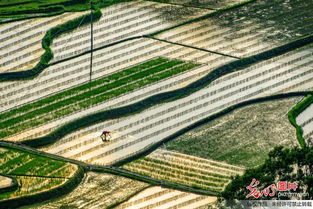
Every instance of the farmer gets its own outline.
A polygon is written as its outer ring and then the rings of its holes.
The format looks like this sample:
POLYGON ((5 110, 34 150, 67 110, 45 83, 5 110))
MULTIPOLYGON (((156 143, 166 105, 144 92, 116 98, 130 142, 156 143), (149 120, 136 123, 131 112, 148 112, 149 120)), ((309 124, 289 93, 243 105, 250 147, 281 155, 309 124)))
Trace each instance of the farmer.
POLYGON ((107 138, 110 137, 110 132, 108 131, 103 131, 101 135, 100 136, 102 140, 103 141, 107 141, 107 138))

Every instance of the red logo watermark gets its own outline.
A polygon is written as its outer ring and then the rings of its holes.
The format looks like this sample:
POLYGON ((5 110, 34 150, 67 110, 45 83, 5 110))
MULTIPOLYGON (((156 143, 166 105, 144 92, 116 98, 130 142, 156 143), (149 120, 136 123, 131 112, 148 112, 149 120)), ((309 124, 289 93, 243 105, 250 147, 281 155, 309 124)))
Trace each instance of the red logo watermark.
POLYGON ((272 184, 260 191, 258 191, 260 190, 256 187, 261 183, 255 179, 253 179, 249 186, 245 187, 251 192, 245 197, 247 198, 251 196, 252 196, 257 199, 262 196, 268 196, 272 197, 275 196, 275 192, 277 191, 282 192, 289 191, 291 190, 296 191, 298 184, 294 182, 280 181, 275 185, 276 184, 272 184))

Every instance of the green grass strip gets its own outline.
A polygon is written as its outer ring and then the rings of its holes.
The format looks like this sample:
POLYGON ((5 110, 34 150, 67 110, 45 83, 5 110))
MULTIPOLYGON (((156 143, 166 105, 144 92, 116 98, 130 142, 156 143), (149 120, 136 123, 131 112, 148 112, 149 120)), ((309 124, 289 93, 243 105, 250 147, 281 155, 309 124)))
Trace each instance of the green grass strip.
POLYGON ((302 112, 309 106, 312 104, 313 104, 313 98, 312 94, 309 94, 305 99, 300 102, 288 112, 288 118, 290 122, 296 129, 296 135, 299 143, 302 148, 305 148, 306 146, 305 140, 303 137, 303 132, 302 127, 297 124, 296 119, 298 115, 302 112))
MULTIPOLYGON (((144 65, 141 65, 145 68, 135 67, 129 69, 126 73, 122 71, 99 80, 91 83, 92 84, 86 84, 77 87, 57 94, 30 104, 26 105, 26 107, 21 107, 11 112, 5 113, 0 117, 4 118, 7 114, 8 115, 12 116, 13 114, 22 113, 28 110, 37 108, 39 109, 32 111, 27 113, 7 120, 0 124, 0 128, 10 127, 10 126, 33 117, 48 113, 64 107, 71 104, 90 98, 114 88, 118 87, 127 83, 142 78, 140 77, 159 70, 164 70, 175 65, 183 63, 180 61, 173 61, 152 69, 151 68, 151 72, 148 68, 147 72, 141 72, 122 79, 118 79, 124 75, 133 73, 134 70, 141 70, 146 68, 148 66, 144 65), (92 90, 91 88, 99 84, 103 85, 92 90), (62 100, 63 97, 68 97, 66 98, 62 100), (87 90, 86 93, 82 91, 87 90), (58 100, 57 103, 53 101, 58 100), (71 97, 67 96, 75 95, 71 97), (41 108, 38 108, 38 107, 44 106, 41 108), (111 81, 108 85, 107 83, 111 81)), ((89 105, 93 103, 88 102, 89 105)), ((76 110, 72 110, 72 112, 76 110)))
POLYGON ((9 170, 18 164, 22 164, 22 163, 28 155, 24 153, 12 159, 5 163, 0 166, 0 171, 1 173, 5 173, 5 174, 10 171, 9 170))
POLYGON ((24 113, 33 109, 41 107, 50 103, 54 103, 58 99, 72 95, 78 94, 78 93, 103 84, 112 81, 110 82, 117 80, 121 77, 124 77, 128 75, 142 70, 152 66, 160 64, 169 60, 161 57, 156 59, 155 59, 136 66, 127 69, 122 71, 88 83, 78 86, 73 88, 53 95, 35 102, 22 106, 5 113, 0 114, 1 119, 2 118, 8 118, 18 114, 24 113))
MULTIPOLYGON (((106 85, 104 85, 78 95, 64 99, 50 105, 35 110, 19 116, 8 119, 0 124, 1 129, 7 128, 1 132, 0 137, 5 137, 15 133, 44 123, 70 114, 83 109, 128 92, 174 75, 188 70, 198 66, 198 64, 190 63, 182 64, 185 62, 178 60, 173 60, 165 63, 131 75, 106 85), (32 120, 30 119, 40 116, 39 118, 32 120), (16 125, 13 129, 8 127, 16 125), (27 121, 24 124, 23 121, 27 121), (176 65, 180 66, 175 67, 176 65)), ((113 74, 112 77, 118 78, 121 76, 113 74)), ((88 84, 85 84, 83 89, 88 88, 88 84)), ((45 101, 53 101, 49 98, 46 98, 45 101)), ((44 105, 44 102, 38 101, 38 103, 44 105)), ((63 92, 62 95, 69 95, 63 92)), ((131 70, 138 69, 138 68, 135 67, 131 70)), ((122 72, 117 74, 124 74, 122 72)), ((55 98, 57 97, 53 96, 51 97, 55 98)), ((27 108, 30 108, 29 104, 27 108)))
MULTIPOLYGON (((50 160, 46 157, 40 156, 22 151, 14 149, 10 149, 7 153, 7 155, 11 156, 15 153, 20 153, 17 157, 13 158, 0 166, 0 173, 3 173, 9 175, 32 175, 45 176, 54 171, 60 168, 66 164, 66 162, 54 160, 55 159, 50 159, 50 160)), ((2 158, 6 158, 5 154, 2 158)))
MULTIPOLYGON (((59 127, 52 132, 44 136, 23 141, 22 144, 36 148, 46 146, 54 143, 66 135, 79 129, 104 121, 121 117, 124 117, 141 112, 146 109, 154 105, 168 102, 185 97, 205 87, 218 78, 231 73, 242 70, 251 65, 286 53, 302 47, 306 47, 313 42, 313 35, 309 36, 303 37, 286 44, 258 54, 226 64, 215 69, 203 77, 192 83, 182 88, 162 93, 157 94, 141 100, 141 101, 128 105, 87 115, 83 117, 73 120, 59 127)), ((299 96, 309 94, 306 92, 297 92, 296 95, 299 96)), ((133 157, 130 157, 116 164, 124 163, 133 157)), ((287 94, 280 97, 290 96, 293 94, 287 94)), ((140 155, 144 152, 134 155, 136 156, 140 155)), ((180 131, 175 134, 181 133, 180 131)), ((157 142, 156 145, 160 146, 157 142)))
POLYGON ((8 174, 13 175, 11 174, 19 175, 28 174, 29 171, 33 171, 38 167, 40 167, 44 165, 45 163, 45 161, 41 159, 33 159, 29 162, 27 162, 13 170, 6 174, 8 174))

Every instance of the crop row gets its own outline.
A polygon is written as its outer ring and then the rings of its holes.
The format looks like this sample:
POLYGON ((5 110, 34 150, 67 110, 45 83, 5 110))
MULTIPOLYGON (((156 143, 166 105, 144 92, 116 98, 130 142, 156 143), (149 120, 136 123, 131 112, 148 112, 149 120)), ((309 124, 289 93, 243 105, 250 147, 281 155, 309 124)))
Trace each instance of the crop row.
POLYGON ((141 166, 149 168, 150 167, 155 167, 155 168, 163 170, 167 172, 171 172, 173 171, 180 172, 185 175, 188 176, 198 178, 202 180, 205 180, 218 183, 224 183, 229 181, 230 177, 212 172, 199 169, 195 168, 192 168, 182 165, 173 164, 173 165, 165 160, 156 159, 148 157, 147 157, 140 159, 130 163, 130 164, 124 166, 125 168, 129 168, 130 169, 133 167, 137 168, 141 168, 141 166))
MULTIPOLYGON (((93 33, 96 34, 102 31, 114 28, 114 27, 125 23, 125 21, 129 22, 134 20, 138 20, 139 19, 145 15, 147 15, 147 9, 149 9, 149 5, 141 7, 136 7, 134 6, 138 6, 139 2, 129 2, 129 3, 120 8, 114 13, 109 13, 105 11, 107 10, 102 10, 103 16, 107 18, 105 18, 100 20, 94 23, 93 28, 93 33), (102 25, 107 23, 109 22, 111 23, 107 27, 103 27, 102 25), (119 21, 113 24, 113 21, 115 21, 117 20, 119 21), (142 12, 146 12, 143 15, 142 12)), ((64 47, 64 45, 68 42, 72 43, 77 41, 77 40, 81 41, 85 41, 85 39, 90 39, 90 31, 89 26, 84 26, 77 29, 75 35, 74 34, 69 38, 68 36, 64 35, 58 38, 53 44, 54 52, 58 52, 62 51, 57 47, 59 46, 64 47)), ((116 11, 112 8, 109 8, 111 9, 107 11, 116 11)))
MULTIPOLYGON (((190 69, 198 65, 195 64, 178 65, 184 62, 174 60, 155 67, 148 65, 149 67, 146 71, 144 63, 137 73, 138 69, 135 67, 110 76, 99 81, 95 81, 91 85, 90 90, 79 94, 79 90, 83 90, 89 88, 88 84, 82 86, 75 89, 60 93, 61 95, 56 95, 51 98, 46 98, 44 102, 38 101, 37 104, 38 109, 36 109, 23 115, 11 118, 1 123, 0 128, 8 130, 3 132, 4 137, 11 133, 15 133, 35 125, 41 124, 50 120, 67 115, 103 101, 143 86, 171 76, 190 69), (61 100, 59 99, 65 96, 72 95, 75 94, 77 95, 61 100), (105 85, 94 88, 91 88, 100 84, 99 83, 103 83, 105 85), (58 102, 54 103, 55 98, 59 98, 58 102), (7 129, 11 127, 13 126, 16 128, 9 130, 7 129), (45 107, 39 108, 42 104, 45 107), (47 105, 51 101, 52 105, 47 105), (105 92, 109 92, 106 95, 105 92)), ((25 108, 32 109, 32 105, 29 105, 25 108)), ((24 112, 23 110, 14 112, 24 112)))
POLYGON ((106 85, 120 79, 128 76, 142 71, 147 70, 152 67, 156 67, 161 64, 168 60, 161 58, 156 59, 122 71, 108 76, 77 87, 68 90, 43 99, 38 101, 15 109, 5 113, 1 114, 2 119, 1 121, 10 119, 14 116, 24 114, 33 110, 56 102, 61 100, 87 91, 93 89, 106 85))
MULTIPOLYGON (((49 67, 38 79, 27 81, 11 83, 0 83, 0 89, 7 92, 0 97, 7 99, 1 102, 4 107, 13 107, 25 102, 26 101, 32 101, 43 96, 48 94, 49 92, 53 93, 60 89, 65 89, 79 83, 86 82, 89 75, 89 57, 85 56, 82 58, 71 61, 54 66, 49 67)), ((157 48, 158 44, 157 42, 143 39, 134 43, 132 41, 128 44, 122 44, 118 46, 110 48, 110 55, 108 51, 104 50, 95 53, 94 58, 94 67, 92 77, 93 78, 101 77, 108 74, 114 70, 120 70, 124 66, 138 63, 138 61, 145 61, 145 56, 154 57, 158 54, 162 54, 162 50, 164 52, 164 56, 183 50, 182 46, 178 49, 168 44, 164 45, 160 48, 157 48), (165 49, 172 49, 172 52, 166 52, 165 49), (107 57, 104 60, 103 57, 107 57)))
POLYGON ((175 208, 190 209, 194 209, 202 207, 206 208, 216 200, 216 197, 212 197, 197 195, 198 194, 187 193, 170 189, 163 188, 159 187, 151 187, 141 192, 137 195, 133 197, 129 200, 116 207, 118 209, 135 209, 133 208, 141 209, 145 209, 157 207, 164 208, 174 209, 175 208))
MULTIPOLYGON (((97 47, 131 37, 145 34, 162 29, 168 26, 174 25, 177 21, 165 20, 162 16, 162 8, 166 8, 167 6, 159 3, 143 1, 133 3, 128 3, 123 6, 127 9, 120 9, 113 13, 109 12, 115 9, 114 7, 102 9, 102 13, 106 13, 107 10, 109 14, 103 16, 99 21, 100 22, 94 24, 94 47, 97 47), (127 7, 127 5, 131 5, 131 7, 127 7)), ((55 53, 55 61, 72 56, 89 49, 89 43, 90 41, 88 36, 89 30, 88 28, 83 28, 76 30, 71 34, 65 35, 55 40, 55 44, 52 48, 55 53)), ((173 8, 172 9, 178 10, 181 8, 173 8)), ((197 14, 196 11, 193 15, 197 14)))
POLYGON ((0 201, 2 200, 6 200, 29 195, 36 193, 41 192, 52 189, 61 185, 65 183, 67 179, 57 178, 52 178, 34 177, 23 176, 19 177, 15 177, 17 178, 18 185, 23 185, 14 191, 0 194, 0 201))
POLYGON ((14 208, 22 205, 29 204, 46 200, 50 198, 59 196, 67 192, 77 185, 83 176, 83 171, 78 165, 52 159, 32 153, 27 152, 16 148, 11 147, 11 145, 1 145, 0 169, 0 173, 10 177, 16 180, 16 186, 12 189, 4 192, 0 192, 0 208, 14 208))
POLYGON ((162 165, 158 164, 151 164, 143 163, 139 161, 140 162, 134 162, 128 165, 123 166, 125 169, 155 178, 172 181, 177 183, 186 184, 188 181, 188 185, 196 184, 202 185, 202 184, 210 187, 221 188, 226 183, 230 180, 226 180, 216 179, 202 175, 197 174, 188 172, 188 171, 183 170, 179 170, 175 168, 167 168, 162 165))
POLYGON ((170 163, 182 165, 181 164, 191 167, 193 166, 191 165, 196 165, 197 167, 201 167, 205 169, 212 170, 216 173, 225 173, 229 175, 235 175, 237 172, 240 173, 243 171, 243 168, 236 166, 211 160, 201 158, 176 152, 163 150, 159 149, 150 154, 150 158, 165 160, 170 162, 170 163))
MULTIPOLYGON (((264 17, 261 18, 257 17, 253 18, 248 15, 243 16, 242 14, 232 17, 228 17, 228 15, 218 16, 218 18, 213 17, 200 21, 202 22, 193 23, 173 29, 170 33, 166 32, 162 33, 157 37, 169 40, 182 43, 227 53, 246 56, 258 52, 263 51, 267 48, 271 47, 265 39, 271 36, 275 37, 275 33, 285 33, 287 27, 289 37, 285 36, 284 39, 277 40, 276 43, 279 44, 300 35, 305 35, 310 34, 310 29, 312 26, 312 20, 311 10, 306 8, 312 8, 313 6, 312 2, 308 2, 302 1, 291 10, 283 10, 278 12, 274 9, 282 5, 274 3, 276 4, 267 3, 262 9, 266 10, 266 19, 269 21, 264 21, 264 17), (258 43, 263 43, 263 50, 262 47, 258 50, 252 49, 258 47, 258 43), (278 21, 280 22, 280 27, 276 27, 272 23, 278 21), (256 44, 246 44, 246 39, 249 39, 256 44), (208 40, 212 40, 214 43, 207 45, 208 40), (214 36, 214 34, 219 34, 219 36, 214 36), (253 36, 259 37, 254 39, 253 36), (231 25, 227 23, 231 21, 231 25), (220 29, 221 33, 217 33, 220 29), (210 37, 215 37, 214 39, 210 37)), ((248 5, 246 12, 253 14, 254 8, 248 5)), ((263 14, 258 11, 257 14, 263 14)))
MULTIPOLYGON (((185 81, 189 76, 187 78, 182 75, 185 78, 182 80, 174 80, 172 82, 169 80, 164 83, 168 83, 164 86, 164 88, 160 86, 158 88, 158 85, 154 85, 158 90, 159 91, 163 89, 165 89, 171 86, 173 86, 173 84, 177 85, 178 84, 181 82, 185 82, 185 81)), ((203 56, 203 59, 211 60, 208 62, 211 63, 212 66, 217 65, 218 65, 221 60, 221 57, 209 55, 207 56, 203 56)), ((130 97, 128 96, 126 97, 130 99, 127 99, 128 102, 132 102, 134 98, 137 98, 137 100, 143 98, 138 95, 139 91, 137 94, 132 94, 134 95, 130 97)), ((182 48, 183 47, 174 47, 175 50, 170 52, 176 55, 182 48)), ((158 92, 154 90, 149 93, 151 96, 151 93, 155 93, 158 92)), ((201 52, 200 54, 203 55, 204 55, 207 53, 201 52)), ((93 106, 93 111, 95 111, 95 106, 93 106)), ((189 55, 191 55, 190 50, 188 52, 189 55)), ((144 95, 147 95, 148 92, 145 92, 144 95)), ((140 92, 141 95, 144 93, 140 92)), ((199 54, 199 50, 198 52, 196 51, 197 53, 199 54)), ((165 46, 168 46, 166 43, 165 46)), ((210 67, 209 69, 206 70, 210 70, 210 67)), ((99 107, 96 108, 100 108, 100 105, 99 107)), ((183 56, 185 55, 183 54, 182 54, 183 56)), ((123 104, 125 104, 124 101, 123 104)), ((101 109, 96 109, 99 110, 101 109)), ((196 76, 195 74, 194 76, 196 76)))
POLYGON ((0 173, 11 175, 31 175, 51 177, 70 177, 73 173, 75 171, 75 167, 71 166, 71 164, 55 160, 51 160, 47 161, 47 158, 38 156, 20 151, 16 150, 10 149, 5 152, 6 153, 1 153, 1 158, 0 173))
POLYGON ((307 142, 307 144, 311 144, 312 143, 313 129, 313 116, 312 112, 313 106, 311 101, 311 105, 310 105, 302 112, 296 117, 296 121, 298 125, 302 128, 303 132, 302 133, 303 137, 307 142))
MULTIPOLYGON (((117 100, 120 102, 113 104, 107 108, 109 109, 119 106, 127 104, 135 100, 141 99, 152 93, 158 92, 176 85, 187 81, 198 76, 203 76, 206 72, 206 66, 202 67, 194 70, 194 72, 188 72, 187 77, 185 73, 177 77, 178 82, 176 81, 172 81, 172 79, 168 79, 160 83, 154 84, 157 88, 150 91, 145 92, 134 92, 134 94, 126 95, 122 97, 126 99, 121 100, 123 101, 117 100)), ((91 132, 98 132, 102 130, 106 127, 111 127, 119 122, 124 119, 120 119, 118 120, 114 120, 107 123, 94 126, 90 129, 79 134, 79 137, 87 136, 84 141, 79 140, 76 134, 67 136, 62 143, 63 144, 62 151, 57 147, 55 151, 59 150, 58 154, 64 153, 71 150, 81 147, 83 145, 85 146, 99 140, 98 137, 94 137, 90 138, 88 136, 91 132), (68 141, 70 143, 64 143, 68 141)), ((142 120, 138 121, 136 124, 148 122, 148 121, 164 114, 161 112, 156 115, 152 114, 151 116, 147 117, 142 120)), ((119 132, 131 129, 135 124, 131 123, 126 124, 115 131, 119 132)), ((123 140, 128 135, 122 135, 115 139, 115 141, 119 140, 123 140)), ((50 148, 59 146, 59 142, 55 142, 57 143, 50 148)), ((135 132, 137 133, 141 132, 136 130, 135 132)))
MULTIPOLYGON (((78 16, 83 13, 74 13, 70 14, 62 15, 55 18, 42 18, 30 21, 30 24, 24 24, 21 30, 14 29, 13 31, 7 31, 7 33, 2 34, 2 46, 0 50, 2 52, 3 58, 1 61, 0 65, 3 70, 1 71, 7 71, 5 72, 27 69, 31 68, 29 64, 36 64, 40 59, 41 51, 43 51, 41 45, 41 40, 44 36, 44 33, 50 28, 60 23, 60 21, 67 21, 78 16), (19 38, 12 38, 17 37, 19 38)), ((10 24, 16 24, 15 22, 10 24)))
MULTIPOLYGON (((307 79, 311 77, 313 72, 307 68, 311 62, 309 58, 303 59, 299 59, 298 53, 301 55, 311 53, 310 51, 300 50, 295 53, 289 53, 289 56, 284 56, 280 59, 267 64, 267 65, 260 64, 260 68, 254 66, 243 71, 228 75, 222 78, 223 82, 216 82, 201 90, 196 93, 177 101, 159 105, 132 116, 122 119, 111 125, 107 121, 98 125, 86 128, 84 130, 92 130, 96 127, 112 130, 121 130, 112 142, 107 144, 103 143, 99 140, 94 140, 89 144, 85 145, 83 141, 88 141, 91 137, 87 136, 82 139, 79 135, 74 138, 75 134, 71 134, 71 140, 67 141, 69 138, 66 137, 60 140, 54 148, 52 146, 53 153, 63 151, 63 145, 65 149, 76 141, 80 143, 79 147, 71 149, 71 155, 63 154, 69 156, 76 156, 75 158, 90 162, 106 162, 121 159, 131 153, 135 153, 140 150, 154 143, 199 120, 234 104, 266 94, 281 91, 307 79), (285 65, 293 59, 298 59, 293 64, 285 65), (117 139, 124 135, 126 138, 122 140, 117 139), (129 128, 123 129, 124 125, 129 128)), ((95 135, 93 131, 90 135, 95 135)))
POLYGON ((189 165, 179 164, 173 164, 167 160, 151 158, 150 157, 147 157, 140 159, 123 166, 123 167, 127 169, 132 170, 132 168, 142 168, 140 169, 146 168, 151 169, 149 168, 159 169, 165 172, 172 172, 179 173, 183 175, 196 178, 202 180, 218 183, 225 183, 229 181, 230 177, 231 176, 226 176, 226 173, 222 174, 218 173, 214 173, 213 169, 211 170, 207 169, 209 170, 199 169, 199 168, 195 166, 191 167, 189 165))

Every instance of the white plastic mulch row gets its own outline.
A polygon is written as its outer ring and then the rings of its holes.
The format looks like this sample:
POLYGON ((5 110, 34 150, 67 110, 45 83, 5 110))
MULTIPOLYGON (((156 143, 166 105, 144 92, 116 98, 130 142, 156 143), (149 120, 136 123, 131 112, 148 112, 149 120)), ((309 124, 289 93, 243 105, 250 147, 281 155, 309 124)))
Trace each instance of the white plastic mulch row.
POLYGON ((211 185, 212 186, 202 185, 211 190, 220 191, 225 186, 229 183, 231 176, 243 174, 244 168, 228 164, 223 162, 215 161, 197 157, 190 155, 182 154, 178 152, 169 151, 160 149, 158 149, 146 156, 146 160, 134 162, 129 163, 123 166, 123 168, 131 171, 145 174, 154 178, 164 179, 168 180, 173 179, 174 182, 179 182, 186 185, 199 184, 199 182, 204 182, 217 184, 215 186, 211 185), (227 179, 218 177, 212 174, 228 177, 227 179), (207 179, 203 179, 203 176, 207 176, 207 179), (157 160, 156 162, 150 160, 157 160))
POLYGON ((313 136, 313 105, 311 104, 310 106, 305 109, 302 113, 301 112, 297 118, 296 117, 297 124, 301 126, 303 131, 303 135, 304 139, 309 140, 310 140, 312 144, 313 136))
POLYGON ((53 17, 41 18, 36 18, 19 22, 8 23, 0 25, 0 44, 1 42, 0 51, 0 72, 6 72, 27 70, 30 69, 36 65, 44 51, 41 45, 41 41, 44 36, 46 31, 57 25, 64 23, 72 19, 74 19, 82 15, 87 12, 76 12, 74 13, 67 13, 53 17))
MULTIPOLYGON (((66 136, 51 146, 46 148, 45 151, 91 163, 100 164, 110 164, 139 152, 195 122, 237 103, 259 97, 292 90, 292 87, 307 81, 313 78, 313 70, 310 66, 313 60, 312 52, 308 49, 303 49, 248 68, 238 72, 227 75, 216 80, 206 87, 186 97, 175 101, 157 105, 137 114, 119 119, 104 122, 80 130, 66 136), (103 130, 108 130, 112 132, 112 137, 110 142, 102 142, 99 136, 103 130)), ((313 87, 312 81, 311 88, 313 87)))
MULTIPOLYGON (((292 9, 287 9, 281 12, 275 12, 275 6, 266 8, 268 14, 262 18, 257 18, 253 16, 236 16, 232 14, 235 11, 226 12, 223 17, 225 18, 216 17, 208 18, 204 20, 186 25, 184 25, 157 35, 158 38, 202 48, 241 57, 246 57, 266 50, 275 46, 289 41, 301 36, 307 35, 311 33, 312 23, 311 11, 305 9, 310 3, 303 1, 292 9), (281 27, 275 27, 274 20, 281 23, 281 27)), ((248 12, 253 9, 253 6, 247 5, 244 11, 248 12)))
POLYGON ((175 190, 158 187, 150 187, 141 192, 127 201, 118 206, 117 205, 117 209, 143 209, 152 208, 161 209, 175 208, 194 209, 202 207, 206 208, 210 205, 214 204, 217 198, 212 196, 205 196, 188 193, 175 190))
MULTIPOLYGON (((18 106, 26 102, 32 101, 55 92, 60 91, 83 82, 88 81, 89 57, 87 54, 86 56, 71 60, 63 64, 55 66, 47 69, 36 78, 31 81, 12 82, 0 83, 0 90, 6 93, 0 96, 6 100, 0 100, 0 105, 2 111, 18 106), (29 95, 28 91, 32 91, 36 88, 35 98, 29 95)), ((171 9, 175 11, 182 8, 182 7, 144 1, 133 1, 130 2, 118 4, 102 9, 103 16, 100 21, 95 23, 94 34, 95 38, 94 47, 100 46, 98 41, 114 42, 132 36, 137 36, 150 31, 155 31, 159 29, 150 19, 144 20, 148 23, 141 23, 142 18, 147 18, 151 15, 160 15, 165 11, 171 9), (134 31, 124 37, 126 31, 134 31), (135 23, 137 27, 126 28, 135 23), (132 19, 133 16, 139 19, 132 19), (144 24, 148 24, 147 28, 144 24), (107 35, 108 32, 112 35, 107 35)), ((93 74, 93 79, 104 75, 103 71, 99 73, 100 68, 106 63, 110 62, 115 64, 110 66, 111 69, 119 65, 115 61, 127 54, 128 57, 135 53, 141 53, 146 54, 145 49, 152 46, 140 41, 135 44, 130 41, 125 45, 121 44, 102 51, 94 60, 95 68, 93 74), (137 51, 130 50, 137 47, 137 51), (138 43, 141 44, 141 48, 138 47, 138 43), (124 49, 127 53, 122 52, 124 49)), ((90 39, 88 33, 90 33, 89 26, 85 26, 62 36, 54 40, 52 47, 55 58, 60 57, 57 53, 68 53, 65 57, 62 55, 63 58, 77 54, 86 50, 83 43, 85 38, 90 39)), ((165 19, 159 16, 157 19, 158 24, 164 28, 171 24, 183 21, 186 17, 179 19, 174 21, 165 19)), ((203 10, 197 9, 191 15, 186 18, 190 18, 202 14, 203 10)), ((41 41, 41 39, 36 38, 37 41, 41 41)), ((127 65, 131 64, 128 60, 127 65)), ((209 10, 204 10, 206 13, 209 10)))
POLYGON ((212 167, 213 171, 215 169, 217 174, 218 173, 228 176, 229 174, 233 175, 238 174, 242 174, 244 168, 223 162, 206 159, 173 151, 171 151, 162 149, 158 149, 148 155, 147 157, 150 157, 154 159, 161 160, 167 162, 179 164, 183 166, 189 167, 194 169, 205 170, 206 167, 212 167))
POLYGON ((5 188, 11 186, 12 182, 12 179, 4 176, 0 176, 0 189, 5 188))
MULTIPOLYGON (((135 1, 113 5, 109 7, 101 9, 103 15, 98 22, 95 22, 93 28, 94 48, 135 36, 139 36, 160 30, 174 25, 186 19, 188 19, 202 15, 211 11, 207 10, 195 9, 192 10, 193 12, 178 19, 166 19, 164 13, 167 11, 174 14, 179 10, 183 10, 184 7, 165 4, 149 1, 143 1, 135 1)), ((54 40, 52 47, 54 54, 54 61, 55 61, 69 57, 90 49, 90 26, 86 26, 75 30, 69 34, 65 34, 54 40)))
MULTIPOLYGON (((100 110, 108 109, 128 104, 137 101, 154 94, 180 87, 204 75, 211 70, 234 59, 222 56, 201 51, 157 41, 149 39, 141 39, 133 42, 111 47, 110 50, 102 50, 95 53, 95 64, 93 70, 93 78, 109 74, 140 63, 159 56, 197 62, 198 63, 208 63, 210 67, 205 66, 196 68, 186 72, 178 74, 170 79, 166 79, 157 83, 136 90, 108 101, 68 116, 46 124, 41 127, 35 127, 29 130, 8 138, 9 139, 19 140, 36 137, 44 134, 69 121, 100 110)), ((77 64, 71 67, 71 69, 64 67, 64 70, 60 72, 48 73, 55 70, 57 66, 52 66, 48 71, 39 76, 48 80, 41 82, 39 77, 37 83, 33 80, 25 82, 25 85, 14 86, 9 89, 9 85, 5 87, 7 91, 11 91, 1 97, 6 99, 7 107, 23 102, 32 101, 41 95, 53 93, 58 90, 62 90, 71 85, 89 81, 89 68, 88 63, 83 62, 81 65, 77 64), (72 77, 73 82, 71 84, 68 79, 72 77), (12 91, 15 87, 19 91, 12 91), (63 71, 67 71, 66 76, 63 71), (75 74, 72 72, 78 72, 75 74), (80 80, 76 79, 80 77, 80 80)), ((75 60, 74 64, 80 62, 82 58, 75 60)), ((58 68, 63 68, 64 63, 58 65, 58 68)), ((66 65, 72 65, 70 62, 66 65)))

